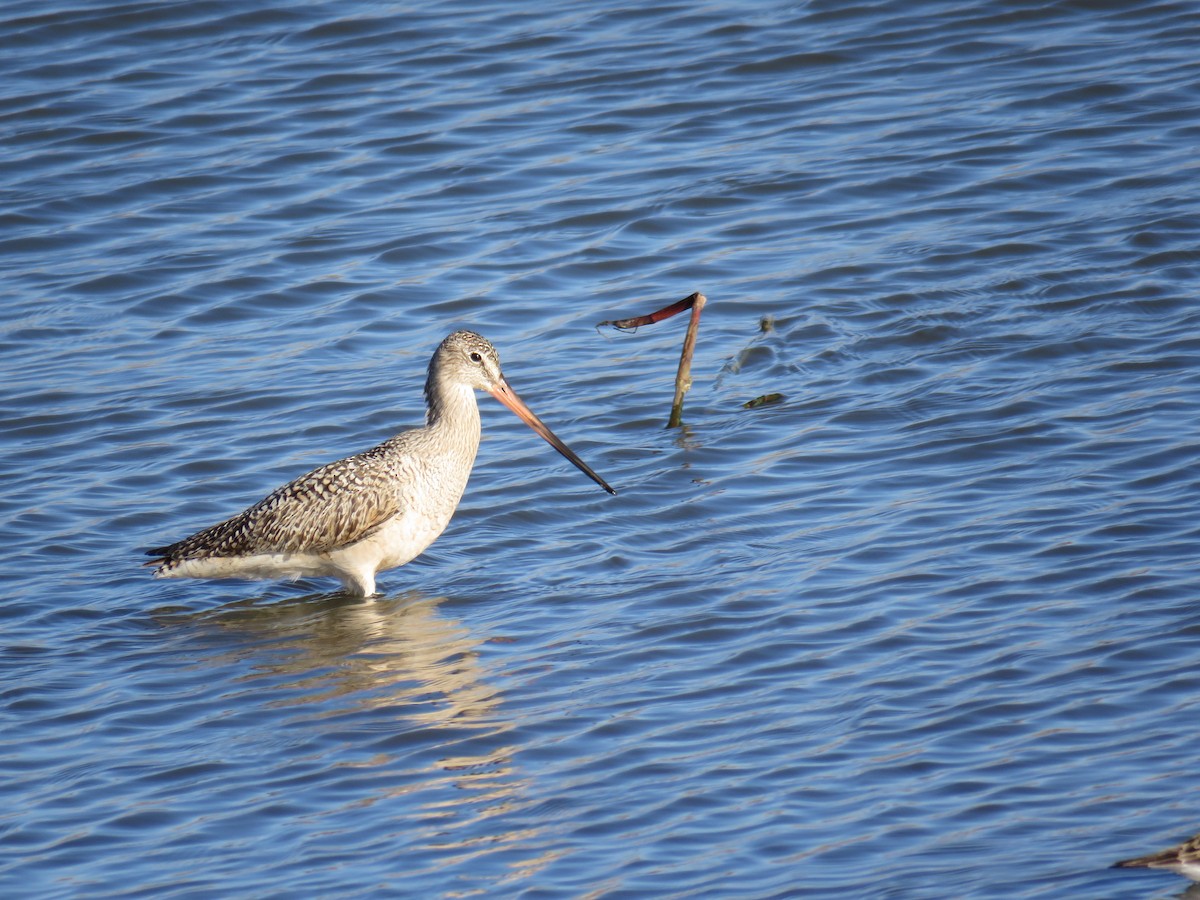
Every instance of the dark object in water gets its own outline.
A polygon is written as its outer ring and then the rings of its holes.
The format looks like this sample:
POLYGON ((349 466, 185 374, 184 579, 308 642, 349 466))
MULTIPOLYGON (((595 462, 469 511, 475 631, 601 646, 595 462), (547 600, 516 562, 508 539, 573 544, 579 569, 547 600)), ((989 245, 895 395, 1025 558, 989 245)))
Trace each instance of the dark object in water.
POLYGON ((781 402, 785 399, 783 394, 775 392, 761 395, 741 405, 745 409, 751 409, 774 404, 781 402))

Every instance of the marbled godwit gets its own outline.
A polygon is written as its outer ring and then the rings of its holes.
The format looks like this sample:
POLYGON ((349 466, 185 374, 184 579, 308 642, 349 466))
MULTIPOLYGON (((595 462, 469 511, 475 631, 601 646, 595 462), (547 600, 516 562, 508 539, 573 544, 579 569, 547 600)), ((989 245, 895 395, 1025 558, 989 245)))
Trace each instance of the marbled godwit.
POLYGON ((490 342, 474 332, 457 331, 442 341, 430 361, 425 389, 427 405, 426 426, 405 431, 371 449, 320 467, 281 487, 240 514, 170 545, 149 551, 157 578, 291 578, 323 576, 337 577, 348 591, 367 597, 374 593, 377 572, 403 565, 424 551, 446 528, 463 494, 480 443, 481 425, 474 391, 485 390, 503 403, 551 445, 610 494, 617 493, 557 437, 509 387, 501 370, 498 354, 490 342))
POLYGON ((1112 867, 1134 867, 1169 870, 1200 883, 1200 833, 1188 840, 1156 853, 1141 857, 1119 861, 1112 867))

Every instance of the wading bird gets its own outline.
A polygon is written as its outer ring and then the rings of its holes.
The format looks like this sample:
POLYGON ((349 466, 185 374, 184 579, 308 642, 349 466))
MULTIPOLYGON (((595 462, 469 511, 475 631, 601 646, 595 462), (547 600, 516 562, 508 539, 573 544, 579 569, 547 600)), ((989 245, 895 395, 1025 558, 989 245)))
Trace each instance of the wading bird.
POLYGON ((1120 867, 1162 869, 1169 870, 1200 883, 1200 833, 1185 842, 1146 856, 1120 861, 1114 864, 1113 868, 1120 867))
POLYGON ((504 379, 496 349, 484 337, 469 331, 456 331, 440 343, 429 364, 425 393, 427 405, 425 426, 405 431, 369 450, 320 467, 284 485, 243 512, 173 544, 147 551, 157 578, 236 578, 267 579, 329 576, 339 579, 348 592, 363 596, 374 595, 376 573, 408 563, 427 548, 446 528, 463 494, 480 443, 481 425, 475 390, 486 391, 504 404, 571 462, 612 495, 616 493, 530 410, 504 379))

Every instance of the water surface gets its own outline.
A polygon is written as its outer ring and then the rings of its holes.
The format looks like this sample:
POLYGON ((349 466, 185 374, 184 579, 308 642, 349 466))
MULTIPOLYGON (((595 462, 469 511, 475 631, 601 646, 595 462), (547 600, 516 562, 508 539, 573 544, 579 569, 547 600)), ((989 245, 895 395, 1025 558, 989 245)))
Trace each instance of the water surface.
POLYGON ((0 889, 15 897, 640 896, 994 898, 1177 896, 1181 878, 1106 868, 1200 831, 1193 781, 1200 724, 1200 529, 1196 526, 1200 257, 1196 149, 1200 141, 1200 7, 1193 3, 558 4, 202 3, 9 3, 3 11, 0 106, 0 458, 4 601, 0 606, 0 889), (486 397, 483 446, 459 515, 426 556, 381 578, 377 601, 342 598, 331 583, 155 582, 138 554, 240 510, 286 479, 420 422, 424 366, 440 338, 463 325, 490 336, 521 395, 621 494, 611 499, 486 397), (682 430, 665 429, 682 320, 624 335, 597 335, 595 322, 649 311, 698 289, 709 297, 682 430), (742 404, 772 391, 783 401, 754 410, 742 404))

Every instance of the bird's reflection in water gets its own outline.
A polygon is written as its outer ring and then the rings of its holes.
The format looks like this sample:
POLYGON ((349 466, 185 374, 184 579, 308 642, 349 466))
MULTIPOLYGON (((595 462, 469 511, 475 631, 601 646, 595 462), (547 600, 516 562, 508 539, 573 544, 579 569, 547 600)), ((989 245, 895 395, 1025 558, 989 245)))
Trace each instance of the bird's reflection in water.
MULTIPOLYGON (((234 683, 225 685, 224 700, 239 709, 251 705, 265 732, 281 730, 302 742, 295 755, 309 757, 315 745, 321 748, 323 779, 343 778, 349 768, 370 778, 352 804, 357 809, 388 801, 401 805, 387 808, 389 818, 432 814, 459 825, 439 834, 441 853, 482 840, 501 846, 526 843, 532 836, 527 826, 509 831, 506 812, 523 805, 526 782, 513 765, 512 723, 503 716, 503 697, 490 685, 478 649, 482 641, 464 625, 437 612, 445 598, 412 591, 368 601, 340 594, 240 601, 199 613, 164 612, 155 617, 160 625, 176 631, 184 629, 204 647, 195 665, 235 671, 234 683)), ((540 869, 549 859, 531 846, 527 858, 516 863, 526 871, 540 869)))
POLYGON ((436 609, 445 599, 412 591, 368 601, 343 594, 315 594, 268 603, 241 601, 186 617, 191 625, 237 638, 224 653, 252 664, 244 680, 287 683, 288 689, 272 699, 270 705, 324 707, 326 714, 341 715, 349 708, 388 708, 411 720, 443 725, 464 718, 484 719, 500 705, 497 693, 486 683, 477 650, 481 641, 459 622, 441 616, 436 609), (348 705, 329 702, 340 696, 348 705))

